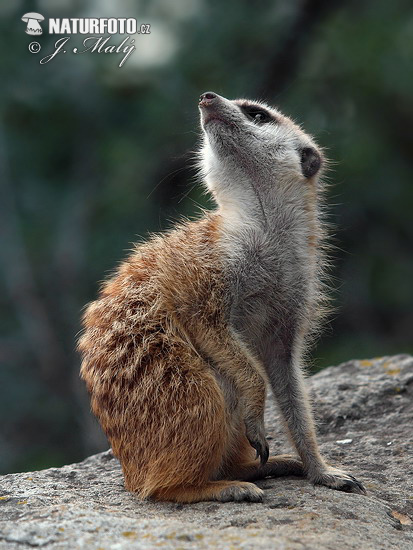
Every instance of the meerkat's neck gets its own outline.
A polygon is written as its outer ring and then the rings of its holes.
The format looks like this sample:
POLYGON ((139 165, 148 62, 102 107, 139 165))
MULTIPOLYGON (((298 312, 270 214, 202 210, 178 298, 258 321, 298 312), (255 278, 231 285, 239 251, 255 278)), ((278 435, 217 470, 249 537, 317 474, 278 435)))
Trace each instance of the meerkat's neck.
POLYGON ((317 198, 314 186, 303 187, 301 192, 297 193, 297 186, 284 181, 274 183, 277 187, 277 192, 266 193, 265 186, 248 178, 239 177, 234 180, 226 179, 214 188, 213 194, 218 206, 217 213, 221 215, 224 233, 231 239, 237 239, 237 235, 244 237, 246 232, 260 234, 267 238, 283 236, 288 237, 290 243, 298 243, 316 245, 320 235, 320 223, 317 208, 317 198), (215 191, 216 187, 220 191, 215 191))

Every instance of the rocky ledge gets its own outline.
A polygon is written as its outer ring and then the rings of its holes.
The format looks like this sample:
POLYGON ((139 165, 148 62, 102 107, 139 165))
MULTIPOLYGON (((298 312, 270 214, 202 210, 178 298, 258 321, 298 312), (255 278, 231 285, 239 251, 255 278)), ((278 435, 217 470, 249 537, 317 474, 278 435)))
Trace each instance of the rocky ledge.
MULTIPOLYGON (((0 549, 21 550, 28 548, 76 549, 81 548, 96 550, 172 548, 177 549, 318 549, 345 550, 413 549, 413 457, 411 440, 413 423, 413 358, 405 355, 351 361, 336 367, 331 367, 310 378, 322 450, 330 463, 344 466, 364 483, 368 492, 367 496, 339 492, 319 486, 315 487, 302 478, 265 479, 257 484, 265 490, 264 503, 225 503, 211 502, 183 505, 169 503, 139 502, 123 488, 120 466, 110 451, 90 457, 81 463, 30 473, 11 474, 0 477, 0 549)), ((287 452, 289 445, 282 431, 273 402, 269 399, 266 424, 273 453, 287 452)))

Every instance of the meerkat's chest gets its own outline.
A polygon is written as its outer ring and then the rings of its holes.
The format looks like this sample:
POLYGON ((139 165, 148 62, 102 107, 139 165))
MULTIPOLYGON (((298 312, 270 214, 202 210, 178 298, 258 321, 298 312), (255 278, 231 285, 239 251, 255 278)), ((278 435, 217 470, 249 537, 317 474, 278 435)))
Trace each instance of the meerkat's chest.
POLYGON ((231 259, 231 310, 230 314, 231 322, 236 330, 255 339, 259 338, 265 332, 277 326, 284 326, 289 319, 296 318, 300 308, 305 307, 311 296, 310 290, 315 273, 311 252, 303 243, 295 242, 290 238, 288 242, 282 236, 262 237, 252 235, 249 240, 243 242, 231 259))

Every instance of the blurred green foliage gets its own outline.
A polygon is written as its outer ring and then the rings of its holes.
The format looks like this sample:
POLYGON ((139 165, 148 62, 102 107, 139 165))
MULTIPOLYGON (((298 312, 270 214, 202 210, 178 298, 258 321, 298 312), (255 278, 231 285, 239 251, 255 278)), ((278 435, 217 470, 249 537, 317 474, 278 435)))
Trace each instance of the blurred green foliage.
MULTIPOLYGON (((39 468, 77 460, 106 445, 89 413, 87 397, 78 377, 79 361, 75 348, 82 306, 96 295, 98 284, 124 256, 131 243, 153 231, 165 229, 182 215, 191 216, 210 204, 195 181, 194 159, 199 133, 197 98, 202 91, 213 90, 227 97, 257 97, 273 103, 313 133, 331 160, 328 220, 333 224, 334 298, 337 309, 314 355, 314 369, 350 359, 413 351, 413 262, 412 183, 413 155, 413 8, 410 0, 378 1, 279 0, 250 3, 230 0, 223 4, 217 0, 132 2, 124 0, 108 7, 107 3, 41 0, 4 3, 0 9, 0 197, 1 261, 0 368, 0 471, 5 472, 39 468), (152 35, 137 37, 137 49, 121 69, 117 56, 98 54, 62 55, 44 66, 39 64, 40 55, 51 53, 56 36, 43 35, 35 39, 43 45, 41 54, 30 54, 21 15, 34 9, 47 17, 133 17, 152 26, 152 35)), ((79 47, 82 37, 70 38, 79 47)))

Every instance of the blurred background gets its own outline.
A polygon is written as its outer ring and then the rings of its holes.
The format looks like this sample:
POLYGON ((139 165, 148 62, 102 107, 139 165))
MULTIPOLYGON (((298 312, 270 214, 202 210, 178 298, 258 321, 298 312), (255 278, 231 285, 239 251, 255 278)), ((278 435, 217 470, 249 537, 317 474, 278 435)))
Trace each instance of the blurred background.
MULTIPOLYGON (((229 98, 242 97, 265 99, 301 123, 326 148, 333 165, 329 178, 329 220, 333 223, 334 303, 337 309, 314 353, 313 370, 354 358, 413 352, 413 220, 413 8, 411 0, 278 0, 250 2, 237 0, 98 0, 16 0, 0 3, 0 269, 0 473, 22 471, 69 463, 108 447, 89 411, 87 395, 78 377, 80 361, 75 349, 82 306, 95 297, 100 282, 124 256, 134 240, 169 227, 183 215, 192 217, 209 204, 197 183, 192 157, 199 141, 197 101, 202 91, 213 90, 229 98), (120 54, 61 54, 47 64, 38 63, 60 36, 48 36, 46 20, 50 17, 132 17, 151 26, 151 35, 135 36, 137 49, 119 69, 120 54), (22 15, 34 11, 44 15, 43 36, 28 37, 22 15), (27 47, 34 38, 41 44, 42 52, 32 55, 27 47)), ((80 47, 84 36, 73 35, 70 45, 80 47)), ((109 42, 118 45, 123 38, 115 34, 109 42)))

